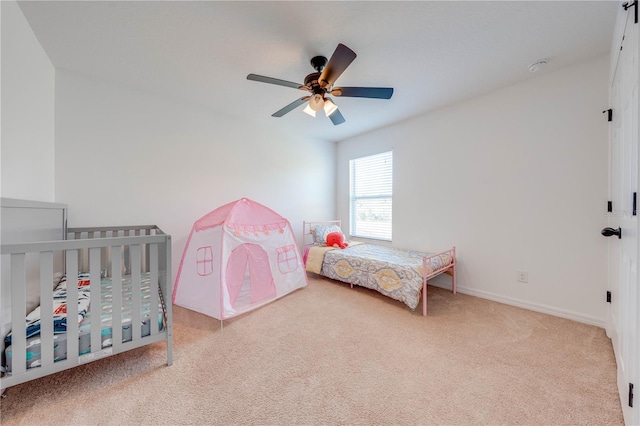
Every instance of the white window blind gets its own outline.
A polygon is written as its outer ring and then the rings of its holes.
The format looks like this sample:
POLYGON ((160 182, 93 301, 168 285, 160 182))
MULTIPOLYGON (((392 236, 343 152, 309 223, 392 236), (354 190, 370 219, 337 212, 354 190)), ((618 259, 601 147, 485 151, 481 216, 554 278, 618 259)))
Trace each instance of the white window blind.
POLYGON ((393 160, 392 151, 350 160, 350 236, 392 241, 392 204, 393 160))

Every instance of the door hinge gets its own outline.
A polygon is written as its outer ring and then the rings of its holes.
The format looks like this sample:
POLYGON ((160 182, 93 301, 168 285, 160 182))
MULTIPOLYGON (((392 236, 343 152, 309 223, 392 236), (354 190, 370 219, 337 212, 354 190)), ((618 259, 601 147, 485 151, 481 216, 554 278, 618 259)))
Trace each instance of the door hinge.
POLYGON ((635 192, 633 193, 632 204, 632 215, 635 216, 637 215, 637 192, 635 192))
POLYGON ((607 212, 612 212, 612 201, 608 201, 607 204, 607 212))
POLYGON ((638 2, 639 1, 635 0, 632 2, 627 2, 622 5, 626 12, 630 7, 634 7, 634 23, 638 24, 638 2))
POLYGON ((634 385, 631 383, 629 383, 629 399, 628 403, 629 407, 633 407, 633 400, 634 392, 633 394, 634 385))
POLYGON ((611 122, 612 120, 612 111, 613 113, 612 109, 608 109, 608 110, 601 111, 604 113, 608 113, 608 120, 606 121, 611 122))
POLYGON ((611 291, 607 291, 606 294, 606 301, 607 303, 611 303, 611 291))

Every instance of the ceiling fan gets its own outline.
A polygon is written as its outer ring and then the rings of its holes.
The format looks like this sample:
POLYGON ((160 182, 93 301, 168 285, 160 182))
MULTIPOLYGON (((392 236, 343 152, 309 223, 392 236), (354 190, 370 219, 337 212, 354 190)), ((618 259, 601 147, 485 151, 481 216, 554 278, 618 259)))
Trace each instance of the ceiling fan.
POLYGON ((343 44, 339 44, 329 60, 323 56, 316 56, 311 59, 311 65, 317 71, 306 76, 303 84, 296 83, 279 79, 253 74, 248 74, 247 79, 255 81, 289 87, 306 91, 311 93, 302 97, 271 115, 275 117, 281 117, 308 101, 308 105, 303 111, 315 117, 315 113, 323 109, 334 125, 343 124, 345 120, 338 108, 327 95, 330 94, 337 97, 353 97, 383 99, 390 99, 393 93, 393 88, 365 87, 334 87, 335 82, 356 57, 356 53, 343 44))

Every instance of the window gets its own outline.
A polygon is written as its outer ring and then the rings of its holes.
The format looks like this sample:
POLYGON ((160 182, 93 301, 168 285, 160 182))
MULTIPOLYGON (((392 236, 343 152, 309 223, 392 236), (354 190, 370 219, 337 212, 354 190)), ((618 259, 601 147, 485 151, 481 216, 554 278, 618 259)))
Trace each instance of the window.
POLYGON ((298 269, 298 257, 296 253, 294 245, 287 245, 289 246, 284 246, 277 249, 278 256, 277 260, 279 269, 282 274, 290 273, 298 269))
POLYGON ((391 151, 349 161, 350 180, 350 236, 392 241, 392 206, 393 152, 391 151))
POLYGON ((213 271, 213 260, 212 247, 208 246, 197 248, 196 259, 197 267, 197 271, 198 275, 203 276, 210 275, 213 271))

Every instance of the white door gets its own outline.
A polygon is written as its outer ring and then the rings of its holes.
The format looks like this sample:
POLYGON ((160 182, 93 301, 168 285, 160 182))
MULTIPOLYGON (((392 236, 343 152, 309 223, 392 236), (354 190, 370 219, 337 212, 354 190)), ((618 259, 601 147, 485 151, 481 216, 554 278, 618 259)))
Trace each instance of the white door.
POLYGON ((621 239, 614 235, 609 239, 609 287, 612 294, 612 300, 609 310, 607 331, 612 340, 618 368, 618 386, 626 424, 640 424, 640 379, 640 339, 637 335, 640 331, 639 320, 640 294, 638 276, 638 252, 639 248, 638 227, 638 217, 633 210, 633 194, 638 192, 638 170, 640 159, 638 155, 638 48, 638 24, 634 24, 634 11, 632 7, 625 14, 627 18, 620 21, 625 27, 618 48, 613 50, 617 57, 610 89, 611 105, 613 112, 613 121, 611 125, 610 150, 610 193, 612 204, 609 222, 609 226, 614 229, 621 228, 621 239), (633 407, 629 406, 629 384, 635 385, 633 407))

